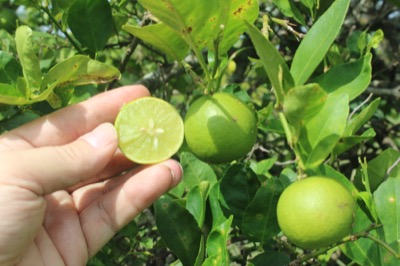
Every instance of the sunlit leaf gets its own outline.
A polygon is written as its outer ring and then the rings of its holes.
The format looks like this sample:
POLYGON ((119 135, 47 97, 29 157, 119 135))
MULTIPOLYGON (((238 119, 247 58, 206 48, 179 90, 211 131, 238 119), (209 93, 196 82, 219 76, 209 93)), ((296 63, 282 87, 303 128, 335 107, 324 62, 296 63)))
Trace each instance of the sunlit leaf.
POLYGON ((338 94, 336 95, 347 94, 350 101, 354 99, 366 90, 371 81, 372 75, 372 68, 371 64, 372 56, 373 55, 369 54, 361 58, 356 61, 344 64, 334 66, 330 70, 313 80, 313 82, 318 83, 327 93, 338 94))
POLYGON ((14 105, 21 105, 26 104, 27 100, 21 92, 14 87, 8 84, 0 83, 0 103, 14 105))
POLYGON ((400 250, 400 172, 399 175, 388 178, 387 181, 383 182, 374 193, 374 201, 375 199, 378 215, 380 220, 384 226, 383 228, 386 242, 391 245, 394 250, 400 250))
POLYGON ((288 91, 283 104, 283 110, 289 122, 294 125, 302 125, 316 115, 317 115, 323 106, 327 98, 327 94, 321 88, 318 84, 313 83, 302 86, 295 87, 288 91))
POLYGON ((225 14, 225 11, 227 15, 227 20, 224 22, 222 22, 223 32, 223 37, 221 41, 218 49, 220 54, 226 53, 239 39, 241 35, 247 28, 244 22, 245 21, 252 23, 255 21, 259 14, 259 6, 258 1, 254 0, 241 0, 237 1, 225 0, 221 0, 222 11, 221 15, 225 14), (229 9, 227 11, 224 9, 229 5, 229 9))
POLYGON ((50 91, 57 87, 70 86, 75 86, 96 83, 106 83, 119 78, 120 74, 119 70, 114 67, 98 61, 93 60, 86 56, 80 55, 76 55, 65 60, 59 63, 50 69, 48 73, 44 76, 41 87, 41 92, 50 91))
POLYGON ((198 223, 199 227, 202 227, 205 219, 207 205, 206 205, 210 188, 210 183, 206 181, 202 181, 199 185, 192 188, 188 193, 186 197, 186 208, 194 217, 198 223))
POLYGON ((37 50, 34 45, 32 41, 32 37, 33 31, 27 26, 22 26, 17 28, 15 35, 16 46, 20 63, 22 67, 24 77, 28 88, 34 93, 36 93, 40 87, 42 76, 39 59, 37 56, 37 50))
POLYGON ((227 243, 230 230, 232 222, 232 217, 231 217, 217 227, 212 230, 208 236, 206 245, 208 258, 204 262, 203 266, 210 265, 216 265, 214 266, 223 265, 229 265, 229 253, 227 247, 227 243))
POLYGON ((213 186, 217 182, 217 178, 212 168, 207 164, 197 158, 191 153, 187 152, 183 152, 180 157, 180 161, 185 174, 185 178, 183 179, 182 186, 189 190, 196 186, 202 182, 205 181, 209 182, 210 186, 213 186))
POLYGON ((298 22, 303 25, 307 24, 306 23, 303 16, 300 11, 295 5, 293 1, 287 0, 273 0, 273 2, 286 17, 291 17, 295 19, 298 22))
POLYGON ((163 23, 160 23, 143 27, 127 25, 123 25, 123 29, 135 36, 152 45, 163 52, 172 59, 180 61, 186 56, 189 50, 189 47, 179 34, 163 23))
POLYGON ((301 128, 298 143, 296 147, 302 163, 306 169, 316 167, 326 159, 332 151, 343 134, 349 112, 348 99, 347 95, 338 96, 330 95, 327 99, 322 109, 301 128))
POLYGON ((294 86, 294 82, 287 65, 285 61, 274 45, 262 34, 260 30, 253 25, 247 23, 248 31, 252 41, 257 53, 270 80, 277 97, 278 102, 282 102, 284 98, 284 94, 291 88, 294 86))
POLYGON ((245 29, 243 19, 253 22, 258 17, 258 3, 254 0, 245 0, 233 1, 227 0, 205 1, 201 0, 191 1, 167 0, 162 2, 154 0, 139 0, 140 3, 162 22, 169 26, 182 36, 194 51, 200 51, 206 48, 211 50, 215 50, 215 44, 219 43, 218 50, 219 54, 224 54, 239 38, 245 29))
POLYGON ((290 71, 296 85, 302 85, 306 82, 325 56, 340 30, 348 9, 350 1, 348 0, 336 0, 331 6, 317 21, 311 28, 302 41, 294 56, 290 71))

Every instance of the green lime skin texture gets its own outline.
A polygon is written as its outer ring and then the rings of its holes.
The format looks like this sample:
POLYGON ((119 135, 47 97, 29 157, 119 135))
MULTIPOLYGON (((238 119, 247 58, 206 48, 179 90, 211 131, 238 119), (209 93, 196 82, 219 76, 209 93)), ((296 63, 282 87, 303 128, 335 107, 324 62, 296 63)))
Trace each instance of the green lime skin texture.
POLYGON ((119 146, 123 154, 132 161, 141 164, 152 164, 161 162, 167 160, 179 150, 184 140, 184 130, 183 121, 180 115, 177 111, 174 106, 163 100, 152 97, 144 97, 133 101, 123 106, 118 114, 115 122, 115 126, 118 133, 119 146))
POLYGON ((193 102, 188 110, 184 120, 185 134, 186 143, 193 154, 202 160, 211 163, 225 163, 242 158, 251 151, 256 141, 257 135, 257 116, 254 110, 232 95, 227 93, 214 93, 216 94, 203 96, 193 102))
POLYGON ((279 225, 282 231, 293 244, 304 249, 315 249, 329 246, 341 240, 346 236, 350 234, 353 225, 356 208, 356 204, 355 200, 349 191, 341 184, 330 178, 317 176, 315 177, 309 177, 295 182, 285 189, 279 199, 277 209, 277 216, 279 225))

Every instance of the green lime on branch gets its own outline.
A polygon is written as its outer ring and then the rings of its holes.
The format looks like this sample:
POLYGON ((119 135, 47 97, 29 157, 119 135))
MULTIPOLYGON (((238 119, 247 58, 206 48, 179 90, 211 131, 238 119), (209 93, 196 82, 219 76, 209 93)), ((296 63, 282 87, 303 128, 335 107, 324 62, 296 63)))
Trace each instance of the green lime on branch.
POLYGON ((192 153, 200 159, 210 163, 224 163, 239 159, 243 157, 250 152, 256 142, 257 134, 257 116, 254 110, 231 94, 225 93, 216 93, 212 95, 203 96, 196 100, 189 108, 185 117, 184 128, 185 126, 185 138, 188 146, 192 153))
POLYGON ((349 191, 340 183, 328 177, 320 177, 316 176, 303 179, 292 184, 286 189, 283 192, 279 199, 277 207, 277 216, 279 225, 282 231, 293 244, 305 249, 314 249, 327 247, 341 240, 351 233, 351 229, 354 223, 354 217, 357 206, 355 200, 349 191))
POLYGON ((137 163, 144 164, 151 164, 163 161, 174 155, 182 145, 184 137, 184 128, 182 119, 180 115, 177 111, 174 106, 163 100, 151 97, 144 97, 133 101, 123 106, 116 119, 115 124, 118 134, 119 142, 119 146, 124 155, 129 159, 137 163))

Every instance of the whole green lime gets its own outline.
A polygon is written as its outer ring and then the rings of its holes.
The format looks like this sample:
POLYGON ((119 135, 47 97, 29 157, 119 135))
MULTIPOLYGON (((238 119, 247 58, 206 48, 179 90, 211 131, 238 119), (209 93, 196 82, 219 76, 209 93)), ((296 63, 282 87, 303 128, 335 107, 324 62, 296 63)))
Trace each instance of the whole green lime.
POLYGON ((309 177, 291 184, 288 188, 284 190, 278 202, 277 211, 277 216, 279 225, 282 231, 293 244, 305 249, 313 249, 326 247, 341 240, 346 236, 350 234, 354 219, 356 207, 356 203, 353 197, 347 189, 340 183, 330 178, 317 176, 315 177, 309 177))
POLYGON ((12 32, 16 29, 16 22, 18 19, 17 14, 16 16, 15 11, 12 10, 7 8, 1 8, 0 11, 0 29, 4 29, 9 32, 11 33, 12 32))
POLYGON ((243 157, 250 152, 255 143, 257 135, 257 116, 254 110, 234 96, 227 93, 216 93, 213 95, 202 96, 193 103, 188 110, 184 120, 185 138, 188 146, 193 153, 201 160, 211 163, 221 163, 230 162, 243 157))

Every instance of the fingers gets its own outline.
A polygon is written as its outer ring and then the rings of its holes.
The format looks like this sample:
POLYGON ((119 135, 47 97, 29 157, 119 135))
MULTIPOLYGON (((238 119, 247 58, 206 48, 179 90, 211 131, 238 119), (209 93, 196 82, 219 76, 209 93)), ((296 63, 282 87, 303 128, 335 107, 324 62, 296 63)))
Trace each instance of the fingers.
POLYGON ((138 166, 133 162, 126 158, 126 156, 118 149, 110 161, 101 172, 97 175, 76 185, 66 190, 70 193, 72 193, 81 187, 85 187, 90 184, 98 183, 104 180, 109 179, 121 174, 121 173, 126 171, 135 167, 138 169, 141 166, 138 166))
POLYGON ((6 183, 23 187, 39 195, 47 194, 58 190, 65 189, 84 181, 98 174, 109 162, 117 149, 118 142, 116 130, 111 123, 106 123, 99 126, 94 130, 75 141, 67 145, 51 147, 45 147, 20 151, 7 151, 1 153, 0 158, 3 163, 0 170, 4 174, 0 177, 0 181, 6 183))
POLYGON ((77 198, 87 197, 92 199, 92 203, 89 205, 81 203, 81 207, 87 205, 80 214, 80 218, 83 232, 84 232, 90 256, 93 256, 103 245, 107 243, 116 232, 121 229, 142 211, 153 203, 156 199, 179 183, 182 177, 182 171, 178 162, 170 160, 164 163, 148 167, 137 173, 122 184, 114 183, 110 185, 111 190, 104 194, 98 189, 94 189, 85 194, 77 195, 77 198))
POLYGON ((113 123, 122 105, 135 99, 149 95, 149 91, 144 87, 140 85, 128 86, 102 93, 84 102, 64 108, 47 116, 43 117, 7 133, 0 137, 0 150, 11 149, 21 149, 35 147, 60 145, 68 143, 75 140, 82 135, 93 130, 97 126, 102 123, 107 122, 113 123))

